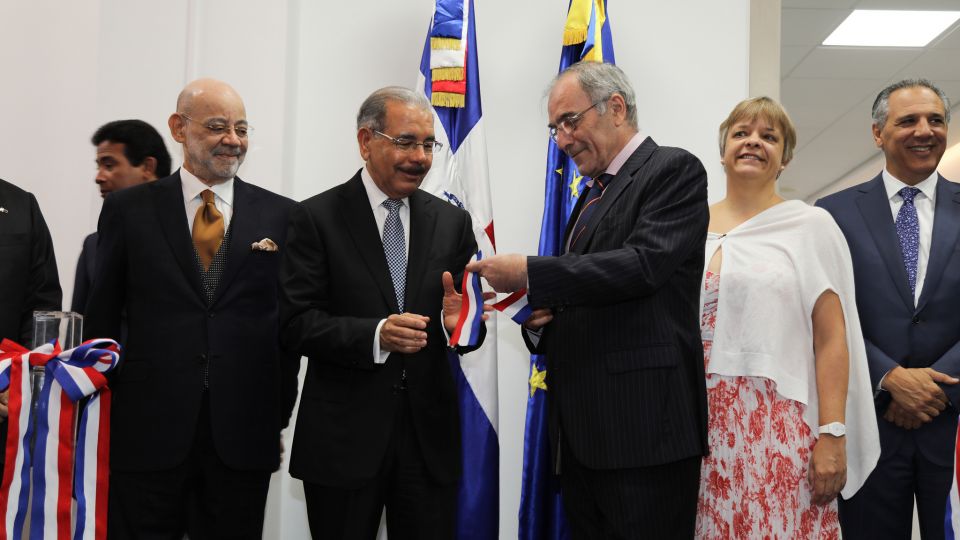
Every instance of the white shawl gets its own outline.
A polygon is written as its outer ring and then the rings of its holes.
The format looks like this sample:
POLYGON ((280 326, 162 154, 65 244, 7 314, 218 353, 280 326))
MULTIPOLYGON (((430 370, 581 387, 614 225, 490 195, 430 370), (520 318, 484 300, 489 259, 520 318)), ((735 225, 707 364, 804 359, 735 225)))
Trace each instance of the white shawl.
POLYGON ((768 378, 776 383, 778 394, 806 405, 805 422, 818 437, 818 407, 812 327, 813 307, 823 292, 831 290, 839 296, 845 320, 849 363, 849 376, 845 420, 846 425, 847 481, 841 493, 846 500, 855 494, 874 467, 880 455, 878 429, 866 354, 857 311, 851 257, 842 233, 828 212, 799 201, 787 201, 769 208, 723 235, 709 233, 705 253, 707 265, 718 249, 722 247, 719 296, 709 372, 727 376, 752 376, 768 378))

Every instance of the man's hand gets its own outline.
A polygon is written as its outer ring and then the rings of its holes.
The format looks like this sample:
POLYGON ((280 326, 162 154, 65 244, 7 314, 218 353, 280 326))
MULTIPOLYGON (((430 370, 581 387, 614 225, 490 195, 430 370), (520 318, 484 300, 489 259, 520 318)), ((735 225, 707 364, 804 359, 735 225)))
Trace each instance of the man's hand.
POLYGON ((918 417, 908 412, 895 401, 891 401, 883 417, 886 420, 893 423, 901 428, 910 430, 919 428, 924 422, 918 417))
MULTIPOLYGON (((448 334, 452 334, 459 319, 462 303, 462 295, 455 290, 453 277, 449 271, 442 274, 442 284, 444 291, 444 295, 442 304, 443 316, 443 324, 448 334)), ((484 301, 495 298, 496 294, 492 292, 486 292, 482 294, 484 301)), ((492 311, 494 308, 490 305, 483 303, 483 312, 492 311)), ((485 312, 482 316, 482 320, 488 320, 488 316, 485 312)))
POLYGON ((509 293, 525 288, 527 284, 527 257, 519 254, 509 254, 505 255, 495 255, 467 264, 466 271, 476 273, 485 278, 491 287, 498 292, 509 293))
POLYGON ((883 380, 883 388, 891 393, 893 399, 905 412, 918 418, 924 423, 929 422, 948 406, 948 399, 937 383, 946 384, 957 384, 960 380, 929 368, 905 368, 898 366, 889 372, 883 380))
POLYGON ((429 322, 429 317, 410 313, 391 314, 381 328, 380 335, 380 347, 383 351, 404 353, 408 354, 417 352, 427 345, 427 334, 426 329, 429 322))
POLYGON ((0 422, 5 421, 8 415, 8 410, 9 390, 0 393, 0 422))
POLYGON ((818 505, 826 504, 834 499, 844 486, 846 481, 846 472, 845 437, 837 437, 822 433, 815 444, 811 458, 808 479, 813 489, 812 503, 818 505))
POLYGON ((553 320, 552 310, 549 308, 534 309, 530 316, 522 325, 529 330, 538 331, 553 320))

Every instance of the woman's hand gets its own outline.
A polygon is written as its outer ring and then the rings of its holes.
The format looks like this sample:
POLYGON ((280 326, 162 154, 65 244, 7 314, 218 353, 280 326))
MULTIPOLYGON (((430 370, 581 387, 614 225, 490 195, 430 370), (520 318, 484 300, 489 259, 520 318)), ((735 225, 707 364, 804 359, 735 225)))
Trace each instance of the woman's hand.
POLYGON ((846 483, 846 454, 845 449, 846 437, 837 437, 827 434, 821 434, 814 447, 810 463, 808 478, 813 489, 812 504, 823 505, 832 501, 839 493, 846 483))

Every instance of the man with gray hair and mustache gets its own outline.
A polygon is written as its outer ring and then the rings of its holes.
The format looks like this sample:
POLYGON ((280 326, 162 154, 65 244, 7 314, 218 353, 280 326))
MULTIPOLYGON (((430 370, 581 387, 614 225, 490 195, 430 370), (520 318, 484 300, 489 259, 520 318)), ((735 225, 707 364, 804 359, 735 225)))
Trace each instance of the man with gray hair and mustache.
POLYGON ((461 445, 457 396, 443 329, 453 331, 461 308, 451 272, 460 273, 477 249, 469 213, 418 188, 442 145, 435 140, 432 106, 421 94, 402 87, 386 87, 372 93, 361 105, 357 120, 357 146, 365 165, 349 181, 302 202, 291 214, 288 246, 281 264, 281 335, 284 346, 309 358, 291 457, 290 474, 303 480, 309 525, 313 538, 374 539, 385 506, 389 538, 425 540, 454 539, 457 489, 461 466, 461 445))
POLYGON ((299 360, 279 351, 277 275, 292 201, 235 177, 247 150, 250 131, 242 99, 234 89, 221 81, 200 79, 185 86, 168 121, 173 138, 183 146, 184 165, 170 176, 107 195, 100 217, 96 275, 86 310, 86 336, 120 338, 121 313, 127 313, 122 363, 111 383, 113 394, 108 534, 111 539, 148 538, 261 538, 270 474, 280 466, 280 429, 286 425, 295 400, 299 360))

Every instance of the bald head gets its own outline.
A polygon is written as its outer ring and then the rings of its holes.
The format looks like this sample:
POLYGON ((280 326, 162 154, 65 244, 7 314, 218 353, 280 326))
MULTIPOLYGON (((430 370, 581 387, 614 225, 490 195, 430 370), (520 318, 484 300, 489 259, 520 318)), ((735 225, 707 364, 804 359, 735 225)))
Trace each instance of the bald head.
POLYGON ((216 79, 198 79, 188 84, 180 93, 177 100, 177 111, 170 116, 168 122, 173 138, 184 146, 184 168, 209 185, 225 182, 233 178, 244 159, 248 143, 247 136, 248 128, 244 104, 241 97, 230 85, 216 79))

